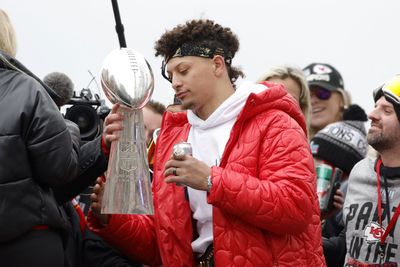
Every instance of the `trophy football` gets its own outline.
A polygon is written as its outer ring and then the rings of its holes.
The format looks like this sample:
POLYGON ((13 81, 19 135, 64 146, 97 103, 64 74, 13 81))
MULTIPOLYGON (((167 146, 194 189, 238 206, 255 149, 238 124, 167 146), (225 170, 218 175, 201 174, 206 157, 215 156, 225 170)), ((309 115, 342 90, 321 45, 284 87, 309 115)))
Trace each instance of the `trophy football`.
POLYGON ((101 84, 106 96, 113 104, 120 103, 121 105, 119 111, 124 115, 123 129, 120 133, 119 140, 112 142, 111 146, 105 186, 102 204, 102 213, 107 214, 153 214, 154 212, 151 190, 151 183, 147 155, 147 149, 144 131, 143 114, 142 109, 151 97, 154 86, 154 79, 152 71, 146 59, 139 53, 133 49, 125 48, 121 48, 112 51, 105 59, 103 65, 101 73, 101 84))

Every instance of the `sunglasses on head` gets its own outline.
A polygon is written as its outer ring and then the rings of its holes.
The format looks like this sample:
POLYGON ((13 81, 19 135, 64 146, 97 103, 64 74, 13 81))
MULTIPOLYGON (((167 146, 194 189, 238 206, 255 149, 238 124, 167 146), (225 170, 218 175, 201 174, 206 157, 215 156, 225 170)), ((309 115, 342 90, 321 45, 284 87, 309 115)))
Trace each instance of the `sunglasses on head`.
POLYGON ((327 100, 331 97, 332 93, 331 91, 321 87, 312 87, 310 90, 311 96, 315 95, 318 99, 323 100, 327 100))
POLYGON ((374 90, 374 98, 375 102, 383 95, 388 99, 390 99, 392 103, 400 104, 400 75, 396 75, 393 79, 386 83, 382 86, 374 90))

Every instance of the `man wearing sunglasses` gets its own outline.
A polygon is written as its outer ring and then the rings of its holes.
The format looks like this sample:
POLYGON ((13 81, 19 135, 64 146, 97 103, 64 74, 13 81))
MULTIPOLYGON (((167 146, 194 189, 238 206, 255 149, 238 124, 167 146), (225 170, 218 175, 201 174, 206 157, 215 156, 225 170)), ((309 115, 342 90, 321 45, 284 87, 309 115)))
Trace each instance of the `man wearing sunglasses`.
MULTIPOLYGON (((165 113, 160 134, 157 140, 153 181, 154 216, 126 215, 112 215, 106 225, 95 226, 96 220, 92 220, 93 229, 132 258, 151 265, 180 266, 324 266, 314 167, 306 135, 306 124, 298 104, 281 85, 269 83, 257 84, 243 81, 237 88, 234 81, 243 73, 232 65, 232 60, 239 47, 239 41, 230 28, 223 27, 210 20, 192 20, 164 33, 156 43, 156 55, 164 56, 163 75, 171 83, 176 95, 181 101, 181 106, 188 112, 165 113), (181 159, 171 158, 172 147, 182 141, 190 142, 192 146, 193 156, 186 155, 181 159)), ((106 122, 105 138, 113 135, 112 126, 112 118, 118 121, 114 107, 106 122)))
POLYGON ((343 211, 346 230, 346 240, 347 250, 345 266, 400 266, 400 222, 399 218, 400 212, 400 74, 374 91, 375 108, 369 115, 371 125, 367 137, 368 142, 378 153, 378 158, 367 158, 356 164, 351 173, 349 179, 348 189, 343 211))
POLYGON ((331 65, 323 63, 312 63, 303 69, 305 75, 307 79, 311 96, 311 108, 310 131, 310 138, 312 138, 315 134, 317 132, 329 124, 343 120, 343 112, 351 103, 350 96, 348 92, 344 90, 344 83, 341 74, 331 65))

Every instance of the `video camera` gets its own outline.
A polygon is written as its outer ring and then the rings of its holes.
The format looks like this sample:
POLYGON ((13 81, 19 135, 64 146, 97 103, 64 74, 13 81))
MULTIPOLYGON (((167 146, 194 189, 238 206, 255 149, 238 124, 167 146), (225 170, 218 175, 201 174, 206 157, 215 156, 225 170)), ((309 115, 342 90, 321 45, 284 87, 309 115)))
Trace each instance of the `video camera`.
POLYGON ((93 140, 96 137, 101 134, 105 117, 109 114, 110 110, 105 104, 105 101, 100 99, 98 94, 93 94, 89 88, 85 88, 80 91, 79 97, 74 91, 73 97, 65 104, 70 106, 66 108, 65 118, 72 121, 77 124, 80 130, 81 138, 82 142, 85 142, 93 140))

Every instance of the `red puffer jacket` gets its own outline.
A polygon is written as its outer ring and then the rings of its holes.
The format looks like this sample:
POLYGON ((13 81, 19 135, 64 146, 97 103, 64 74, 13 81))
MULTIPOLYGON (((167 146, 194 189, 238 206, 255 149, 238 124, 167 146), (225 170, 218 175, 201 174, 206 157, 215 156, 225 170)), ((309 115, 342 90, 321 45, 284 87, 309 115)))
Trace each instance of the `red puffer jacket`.
MULTIPOLYGON (((313 161, 305 133, 306 128, 303 116, 294 99, 290 97, 282 87, 267 83, 270 88, 259 94, 250 94, 243 110, 239 115, 232 131, 219 167, 212 167, 212 177, 213 185, 207 201, 213 205, 213 223, 215 262, 216 266, 325 266, 321 243, 321 231, 313 161)), ((195 266, 194 258, 191 247, 193 232, 190 207, 185 195, 183 187, 164 183, 163 173, 164 165, 171 154, 172 146, 176 143, 187 139, 190 127, 184 113, 167 113, 164 117, 161 133, 157 142, 153 186, 155 216, 131 215, 113 215, 107 227, 100 226, 93 217, 89 218, 92 229, 127 255, 151 265, 163 264, 163 266, 195 266)))

